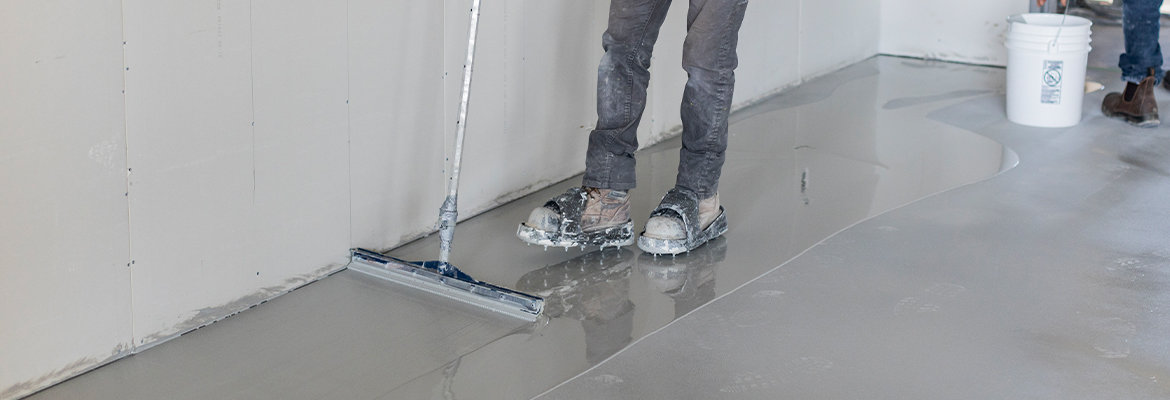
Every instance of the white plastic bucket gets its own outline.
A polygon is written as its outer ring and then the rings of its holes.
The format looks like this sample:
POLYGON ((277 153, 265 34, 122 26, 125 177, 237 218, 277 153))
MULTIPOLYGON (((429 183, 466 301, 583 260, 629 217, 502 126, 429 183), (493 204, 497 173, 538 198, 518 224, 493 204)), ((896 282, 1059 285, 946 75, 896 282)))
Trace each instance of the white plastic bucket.
POLYGON ((1009 25, 1005 46, 1008 50, 1008 61, 1006 79, 1006 113, 1009 120, 1018 124, 1040 127, 1066 127, 1076 125, 1081 119, 1087 58, 1090 49, 1091 21, 1082 17, 1034 13, 1014 15, 1008 18, 1009 25))

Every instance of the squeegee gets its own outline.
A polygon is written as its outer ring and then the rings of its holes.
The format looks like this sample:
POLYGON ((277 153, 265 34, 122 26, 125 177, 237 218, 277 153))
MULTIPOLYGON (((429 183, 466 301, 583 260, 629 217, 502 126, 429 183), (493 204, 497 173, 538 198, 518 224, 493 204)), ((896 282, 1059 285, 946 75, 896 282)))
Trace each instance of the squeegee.
POLYGON ((480 0, 472 0, 466 60, 463 71, 462 92, 454 150, 448 183, 448 193, 440 209, 438 223, 440 243, 440 258, 436 261, 407 261, 359 248, 352 249, 349 269, 419 289, 434 294, 503 314, 533 321, 543 312, 544 302, 541 298, 476 280, 449 263, 449 259, 457 216, 457 205, 458 183, 466 125, 480 4, 480 0))

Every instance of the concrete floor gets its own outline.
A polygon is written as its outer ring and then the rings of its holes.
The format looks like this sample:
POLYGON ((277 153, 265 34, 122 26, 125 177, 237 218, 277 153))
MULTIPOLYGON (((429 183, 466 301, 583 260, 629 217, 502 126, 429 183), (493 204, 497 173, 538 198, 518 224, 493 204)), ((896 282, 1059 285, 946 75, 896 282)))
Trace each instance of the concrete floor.
MULTIPOLYGON (((1004 120, 1002 94, 975 96, 955 102, 923 104, 924 118, 991 137, 1019 153, 1020 165, 993 179, 933 196, 866 221, 834 236, 791 261, 634 344, 611 359, 539 397, 543 399, 738 398, 1043 399, 1170 399, 1170 241, 1170 135, 1165 127, 1143 131, 1102 117, 1097 109, 1104 93, 1088 96, 1081 125, 1066 129, 1032 129, 1004 120)), ((933 92, 953 81, 963 88, 980 79, 979 70, 945 67, 918 69, 913 78, 933 92)), ((883 80, 898 74, 889 60, 878 60, 883 80)), ((1093 71, 1093 77, 1104 82, 1114 71, 1093 71)))
MULTIPOLYGON (((530 209, 576 181, 562 183, 460 224, 453 261, 476 278, 548 296, 548 320, 531 326, 451 303, 347 270, 230 318, 38 393, 32 399, 358 398, 393 399, 641 398, 1170 398, 1170 243, 1170 160, 1170 132, 1165 128, 1141 130, 1102 117, 1097 109, 1104 92, 1088 95, 1083 123, 1067 130, 1018 127, 1003 118, 1003 69, 876 57, 819 79, 735 114, 721 192, 731 225, 729 234, 685 256, 653 258, 633 249, 584 252, 526 247, 511 235, 530 209)), ((673 183, 678 143, 671 141, 639 153, 640 187, 634 191, 634 219, 642 223, 658 197, 673 183)), ((390 252, 407 259, 434 259, 435 238, 427 238, 390 252)), ((1089 75, 1116 91, 1120 84, 1107 70, 1091 70, 1089 75)))

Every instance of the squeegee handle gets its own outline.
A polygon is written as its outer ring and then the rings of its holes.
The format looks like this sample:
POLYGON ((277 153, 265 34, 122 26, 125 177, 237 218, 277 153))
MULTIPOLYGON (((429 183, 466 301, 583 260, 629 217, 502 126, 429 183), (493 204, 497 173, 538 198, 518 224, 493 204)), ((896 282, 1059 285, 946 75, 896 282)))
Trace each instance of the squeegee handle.
POLYGON ((444 266, 448 264, 450 251, 457 217, 457 198, 459 177, 461 166, 462 152, 466 128, 473 66, 480 5, 481 0, 472 0, 472 6, 470 10, 470 18, 466 58, 463 70, 462 91, 459 114, 457 121, 454 154, 451 165, 451 172, 448 179, 448 194, 441 208, 439 218, 440 242, 440 260, 444 266))

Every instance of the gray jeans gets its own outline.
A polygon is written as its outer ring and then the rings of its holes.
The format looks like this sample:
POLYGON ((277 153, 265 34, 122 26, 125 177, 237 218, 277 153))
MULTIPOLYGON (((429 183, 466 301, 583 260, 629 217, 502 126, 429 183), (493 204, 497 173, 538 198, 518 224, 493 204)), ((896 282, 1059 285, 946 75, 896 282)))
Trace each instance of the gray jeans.
MULTIPOLYGON (((681 106, 681 118, 683 127, 681 156, 675 186, 696 191, 702 199, 716 194, 727 147, 727 126, 738 60, 736 50, 739 30, 747 7, 748 0, 690 0, 682 65, 688 75, 681 106)), ((645 107, 651 54, 671 0, 612 0, 607 30, 602 39, 605 52, 598 69, 597 100, 598 123, 589 138, 584 185, 598 188, 628 190, 636 186, 634 154, 638 147, 636 131, 645 107)))

